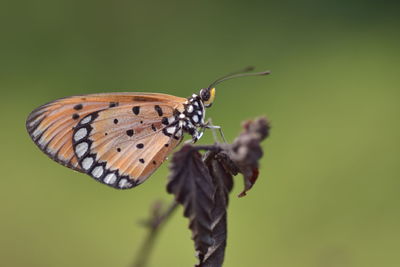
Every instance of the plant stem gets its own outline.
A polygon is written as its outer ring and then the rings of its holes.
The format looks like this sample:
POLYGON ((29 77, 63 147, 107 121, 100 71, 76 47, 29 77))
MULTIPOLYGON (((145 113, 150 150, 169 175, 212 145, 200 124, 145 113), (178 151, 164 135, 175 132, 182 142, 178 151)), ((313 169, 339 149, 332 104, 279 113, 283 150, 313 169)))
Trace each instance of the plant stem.
POLYGON ((157 201, 153 207, 152 213, 152 217, 147 221, 145 225, 150 229, 138 252, 135 260, 132 266, 135 267, 146 267, 151 253, 153 250, 155 242, 162 225, 169 219, 178 206, 177 202, 173 201, 165 212, 161 214, 161 203, 157 201))

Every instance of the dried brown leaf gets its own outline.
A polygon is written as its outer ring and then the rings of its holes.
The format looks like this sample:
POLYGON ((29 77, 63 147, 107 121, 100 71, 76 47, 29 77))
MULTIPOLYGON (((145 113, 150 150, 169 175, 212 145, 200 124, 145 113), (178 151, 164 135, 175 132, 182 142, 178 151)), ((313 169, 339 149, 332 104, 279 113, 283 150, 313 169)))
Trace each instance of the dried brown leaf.
POLYGON ((232 144, 226 144, 221 146, 228 155, 226 162, 230 160, 235 164, 230 163, 231 166, 235 165, 238 171, 243 174, 244 180, 244 190, 239 195, 239 197, 245 196, 247 191, 251 189, 258 177, 259 171, 259 160, 263 155, 263 151, 260 144, 264 139, 268 137, 270 128, 269 124, 266 118, 258 118, 258 119, 246 121, 243 125, 243 132, 236 138, 232 144))
POLYGON ((192 238, 195 243, 195 248, 201 263, 209 248, 213 244, 212 233, 212 211, 214 203, 215 187, 207 167, 202 160, 202 156, 192 145, 184 145, 182 149, 174 153, 170 167, 171 171, 167 187, 167 191, 175 195, 175 200, 179 203, 184 206, 184 216, 189 218, 189 227, 192 232, 192 238))
POLYGON ((228 171, 226 169, 222 163, 223 156, 221 157, 222 152, 218 153, 211 152, 206 155, 205 161, 212 177, 216 190, 213 209, 211 214, 212 222, 212 230, 211 235, 213 240, 213 244, 209 249, 203 260, 199 266, 204 267, 211 267, 222 266, 224 260, 227 236, 227 208, 229 200, 229 194, 233 186, 233 179, 232 174, 228 171))

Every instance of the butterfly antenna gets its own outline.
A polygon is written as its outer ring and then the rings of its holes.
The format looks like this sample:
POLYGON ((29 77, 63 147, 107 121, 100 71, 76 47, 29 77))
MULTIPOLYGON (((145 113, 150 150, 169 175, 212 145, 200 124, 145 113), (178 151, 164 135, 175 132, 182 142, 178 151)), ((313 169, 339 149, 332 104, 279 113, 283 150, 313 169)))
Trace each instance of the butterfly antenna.
POLYGON ((250 66, 242 70, 235 72, 229 74, 219 78, 212 83, 208 86, 208 89, 210 89, 215 86, 215 85, 227 80, 240 77, 253 76, 258 76, 267 75, 271 73, 271 71, 267 71, 252 73, 247 73, 250 71, 254 70, 254 67, 250 66))

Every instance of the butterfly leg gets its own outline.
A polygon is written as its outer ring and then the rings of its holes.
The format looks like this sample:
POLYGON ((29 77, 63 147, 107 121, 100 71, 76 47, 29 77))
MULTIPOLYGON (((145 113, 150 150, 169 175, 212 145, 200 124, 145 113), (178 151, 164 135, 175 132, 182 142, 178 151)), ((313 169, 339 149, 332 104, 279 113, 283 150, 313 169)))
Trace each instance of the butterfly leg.
POLYGON ((208 121, 202 126, 203 130, 204 128, 211 129, 214 137, 214 139, 217 143, 218 141, 217 135, 215 131, 216 130, 218 130, 223 142, 226 143, 227 143, 225 136, 222 130, 222 128, 221 126, 213 125, 211 119, 206 120, 208 121))
POLYGON ((203 128, 202 127, 201 131, 194 130, 192 134, 192 139, 185 141, 185 144, 189 144, 189 143, 193 144, 197 142, 202 136, 204 132, 203 128))
POLYGON ((188 144, 193 144, 195 143, 202 137, 203 133, 204 132, 199 132, 197 136, 192 136, 192 139, 187 140, 183 143, 188 144))
POLYGON ((197 132, 197 137, 196 135, 193 141, 196 142, 203 136, 204 130, 200 130, 202 131, 197 132))

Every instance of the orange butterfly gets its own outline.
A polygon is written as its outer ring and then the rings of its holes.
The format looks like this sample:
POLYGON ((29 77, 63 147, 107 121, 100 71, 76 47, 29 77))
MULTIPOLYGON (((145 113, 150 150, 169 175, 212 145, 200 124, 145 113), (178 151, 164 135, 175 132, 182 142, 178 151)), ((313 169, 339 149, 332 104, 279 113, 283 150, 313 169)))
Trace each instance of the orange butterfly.
MULTIPOLYGON (((202 131, 197 130, 209 127, 205 120, 205 108, 210 107, 215 97, 215 90, 213 86, 227 79, 244 76, 265 75, 270 72, 258 73, 236 73, 222 77, 214 82, 209 87, 201 89, 199 95, 194 94, 188 98, 183 98, 170 95, 154 93, 110 93, 75 96, 55 100, 36 109, 29 115, 26 124, 27 131, 39 148, 51 158, 61 164, 70 168, 87 174, 102 183, 118 189, 128 189, 144 182, 161 164, 182 139, 184 133, 189 133, 192 137, 192 141, 196 142, 202 135, 202 131)), ((248 67, 245 71, 253 69, 248 67)))

